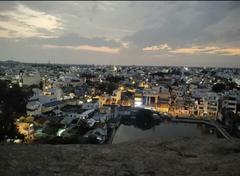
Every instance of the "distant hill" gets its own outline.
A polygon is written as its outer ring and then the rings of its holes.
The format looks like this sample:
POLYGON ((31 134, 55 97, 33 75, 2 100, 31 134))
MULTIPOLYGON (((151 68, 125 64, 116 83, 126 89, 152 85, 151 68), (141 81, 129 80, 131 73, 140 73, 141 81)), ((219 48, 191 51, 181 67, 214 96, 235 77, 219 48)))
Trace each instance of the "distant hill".
POLYGON ((11 60, 7 60, 5 61, 0 61, 1 64, 18 64, 22 62, 11 60))

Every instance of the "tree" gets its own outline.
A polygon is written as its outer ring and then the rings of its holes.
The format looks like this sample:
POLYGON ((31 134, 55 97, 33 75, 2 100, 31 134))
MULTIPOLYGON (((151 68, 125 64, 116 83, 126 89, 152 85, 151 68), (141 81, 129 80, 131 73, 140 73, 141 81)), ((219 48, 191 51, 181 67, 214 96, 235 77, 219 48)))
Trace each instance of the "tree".
POLYGON ((17 135, 15 125, 14 123, 16 118, 18 114, 23 114, 26 112, 26 108, 27 98, 31 95, 31 91, 29 90, 24 91, 24 90, 17 85, 13 85, 11 89, 9 85, 12 84, 8 81, 0 81, 0 103, 2 111, 2 113, 0 119, 0 141, 4 139, 6 135, 7 136, 10 137, 14 137, 17 135))
POLYGON ((231 90, 235 88, 236 90, 238 87, 237 83, 230 81, 232 82, 228 82, 227 85, 228 89, 230 89, 231 90))
POLYGON ((139 129, 146 130, 151 128, 156 125, 155 124, 154 122, 155 122, 153 118, 153 112, 150 110, 144 109, 142 109, 138 111, 136 115, 136 121, 135 123, 136 127, 141 128, 139 129))
POLYGON ((105 92, 109 94, 112 94, 114 90, 118 88, 117 84, 111 83, 112 82, 108 83, 104 83, 98 84, 97 90, 98 88, 101 92, 105 92))
POLYGON ((124 80, 124 77, 120 76, 108 76, 106 79, 106 81, 108 81, 112 83, 119 83, 120 81, 124 80))
POLYGON ((43 90, 43 81, 41 80, 39 84, 40 89, 43 90))
POLYGON ((225 90, 226 85, 223 83, 217 83, 212 86, 212 91, 213 91, 217 93, 222 92, 224 90, 225 90))

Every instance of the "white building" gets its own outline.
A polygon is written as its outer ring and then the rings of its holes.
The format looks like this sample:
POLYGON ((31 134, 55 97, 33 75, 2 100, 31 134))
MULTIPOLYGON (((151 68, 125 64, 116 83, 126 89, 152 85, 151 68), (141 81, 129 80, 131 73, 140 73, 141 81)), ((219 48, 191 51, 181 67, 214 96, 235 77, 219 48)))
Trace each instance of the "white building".
POLYGON ((236 93, 232 92, 228 92, 224 94, 222 98, 222 108, 226 108, 234 112, 235 114, 237 111, 237 98, 238 98, 236 93))
POLYGON ((26 106, 26 111, 27 115, 34 116, 40 115, 42 112, 42 104, 38 101, 30 101, 32 102, 28 102, 26 106))
POLYGON ((165 87, 159 86, 157 87, 153 87, 152 89, 148 89, 144 90, 141 92, 136 91, 135 93, 134 104, 135 107, 140 107, 144 108, 149 109, 160 111, 168 112, 169 108, 170 98, 170 92, 165 87))
POLYGON ((196 103, 197 107, 198 116, 217 117, 219 109, 219 101, 220 97, 216 93, 212 92, 207 92, 209 93, 204 93, 206 94, 202 96, 204 97, 199 98, 195 103, 196 103))
POLYGON ((86 109, 87 110, 91 109, 95 109, 95 110, 99 108, 100 106, 100 105, 99 101, 92 101, 90 102, 85 103, 82 105, 82 109, 86 109))
POLYGON ((196 98, 200 98, 205 96, 208 92, 211 92, 211 89, 210 88, 206 88, 202 89, 196 88, 197 89, 192 89, 191 93, 192 95, 192 97, 196 98))
POLYGON ((94 109, 90 109, 90 110, 83 111, 82 113, 76 112, 64 112, 63 110, 63 115, 66 117, 59 123, 67 125, 71 123, 73 123, 71 122, 75 119, 78 119, 76 124, 78 124, 79 120, 82 119, 88 119, 93 115, 95 111, 94 109))
POLYGON ((29 101, 26 106, 28 116, 29 115, 41 115, 42 112, 47 112, 53 109, 57 106, 61 104, 62 96, 62 90, 59 88, 52 88, 47 91, 42 92, 40 89, 34 88, 33 90, 34 94, 33 95, 29 100, 29 101))
POLYGON ((39 85, 41 81, 40 73, 37 71, 28 73, 24 72, 20 72, 19 79, 19 85, 20 87, 24 86, 39 85))

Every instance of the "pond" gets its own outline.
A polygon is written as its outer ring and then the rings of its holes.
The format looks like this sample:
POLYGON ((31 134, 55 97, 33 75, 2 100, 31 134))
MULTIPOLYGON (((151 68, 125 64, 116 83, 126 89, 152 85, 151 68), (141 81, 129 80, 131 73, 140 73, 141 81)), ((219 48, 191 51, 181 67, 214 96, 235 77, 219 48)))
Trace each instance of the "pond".
POLYGON ((175 137, 207 137, 207 138, 211 137, 215 137, 214 132, 215 132, 214 128, 209 127, 205 125, 201 124, 177 123, 168 122, 164 122, 157 125, 152 127, 152 128, 145 130, 143 130, 132 125, 125 125, 121 124, 117 130, 112 143, 114 144, 142 139, 149 139, 157 137, 161 138, 162 137, 166 138, 175 137))

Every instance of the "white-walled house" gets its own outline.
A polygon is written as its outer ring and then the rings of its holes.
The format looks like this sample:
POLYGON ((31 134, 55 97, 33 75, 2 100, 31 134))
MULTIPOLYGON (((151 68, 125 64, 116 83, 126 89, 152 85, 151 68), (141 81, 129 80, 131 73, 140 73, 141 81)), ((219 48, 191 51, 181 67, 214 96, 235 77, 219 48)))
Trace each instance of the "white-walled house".
POLYGON ((214 118, 216 118, 218 114, 219 110, 219 102, 220 98, 218 94, 213 92, 210 92, 206 93, 200 98, 195 102, 197 106, 197 110, 198 114, 196 115, 200 116, 216 117, 214 118))

